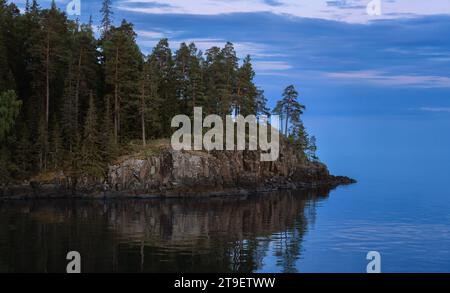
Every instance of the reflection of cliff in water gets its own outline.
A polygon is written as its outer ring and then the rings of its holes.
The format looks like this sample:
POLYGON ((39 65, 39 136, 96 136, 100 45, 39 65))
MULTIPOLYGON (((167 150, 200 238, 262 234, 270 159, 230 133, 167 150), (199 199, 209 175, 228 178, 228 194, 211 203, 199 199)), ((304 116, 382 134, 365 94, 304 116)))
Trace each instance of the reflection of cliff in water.
POLYGON ((187 272, 243 272, 254 271, 263 268, 263 258, 270 255, 285 272, 295 272, 295 261, 300 257, 303 236, 309 224, 315 220, 315 203, 328 195, 329 190, 313 190, 267 194, 245 198, 225 198, 171 200, 97 201, 10 202, 0 204, 0 271, 64 271, 66 264, 65 255, 70 249, 81 252, 83 272, 99 271, 187 272))

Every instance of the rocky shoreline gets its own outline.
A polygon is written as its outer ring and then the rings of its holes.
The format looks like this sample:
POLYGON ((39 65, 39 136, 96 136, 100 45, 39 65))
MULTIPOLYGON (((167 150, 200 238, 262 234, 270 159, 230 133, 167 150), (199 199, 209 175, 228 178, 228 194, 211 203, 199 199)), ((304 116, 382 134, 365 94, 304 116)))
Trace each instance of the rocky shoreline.
POLYGON ((310 183, 298 182, 290 182, 284 185, 271 185, 260 186, 255 189, 241 188, 241 187, 218 190, 206 190, 202 191, 196 190, 177 190, 148 193, 137 193, 133 191, 116 191, 108 190, 102 191, 98 190, 97 192, 78 190, 74 192, 63 185, 48 183, 42 184, 34 183, 30 184, 14 185, 0 189, 0 201, 5 200, 26 200, 61 199, 151 199, 174 198, 207 197, 234 197, 254 195, 286 190, 307 190, 325 187, 326 188, 333 189, 342 185, 349 185, 357 182, 353 179, 342 176, 331 176, 329 179, 310 183))
POLYGON ((252 194, 283 190, 308 189, 320 187, 328 187, 333 188, 339 185, 354 184, 355 180, 347 177, 331 175, 324 164, 317 162, 311 162, 300 156, 294 148, 285 143, 280 146, 280 158, 273 162, 260 162, 260 151, 217 151, 213 152, 193 151, 175 151, 166 146, 149 155, 136 155, 123 157, 108 168, 106 179, 79 178, 75 180, 67 176, 62 172, 50 180, 44 181, 32 180, 23 184, 0 187, 0 200, 54 199, 61 198, 106 199, 148 198, 245 196, 252 194))

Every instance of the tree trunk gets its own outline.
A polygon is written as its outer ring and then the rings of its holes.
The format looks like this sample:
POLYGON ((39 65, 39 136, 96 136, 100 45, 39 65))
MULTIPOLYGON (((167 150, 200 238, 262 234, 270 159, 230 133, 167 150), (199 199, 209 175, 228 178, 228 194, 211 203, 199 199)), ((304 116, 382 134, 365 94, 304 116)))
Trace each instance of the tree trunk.
POLYGON ((115 85, 114 94, 114 136, 116 145, 118 143, 119 127, 119 122, 120 124, 119 117, 119 107, 118 86, 118 66, 119 54, 119 50, 117 47, 116 51, 115 64, 115 76, 114 85, 115 85))
POLYGON ((49 109, 50 91, 50 83, 49 79, 50 79, 49 75, 50 75, 49 69, 50 57, 50 47, 49 32, 47 35, 46 54, 46 127, 45 127, 48 132, 49 122, 49 109))
POLYGON ((46 117, 45 120, 45 125, 44 129, 45 133, 45 140, 44 144, 45 144, 43 151, 43 166, 45 171, 47 168, 47 145, 48 141, 49 121, 49 113, 50 91, 50 39, 49 32, 47 33, 46 52, 46 91, 45 112, 46 117))
POLYGON ((288 123, 290 112, 290 108, 288 105, 286 113, 286 119, 285 124, 286 122, 285 126, 286 124, 285 129, 285 135, 287 138, 288 134, 288 123))
POLYGON ((146 137, 145 118, 145 88, 144 81, 142 85, 141 96, 141 117, 142 133, 142 137, 143 145, 145 148, 146 144, 146 137))
POLYGON ((75 93, 75 127, 77 133, 78 131, 79 123, 79 92, 81 75, 82 55, 82 49, 80 49, 79 57, 78 61, 77 74, 76 86, 75 93))
POLYGON ((282 112, 283 111, 280 111, 279 116, 279 121, 280 123, 279 125, 280 131, 279 131, 282 135, 284 132, 284 116, 282 112))
POLYGON ((195 108, 196 102, 196 82, 193 82, 193 88, 192 99, 193 109, 195 108))

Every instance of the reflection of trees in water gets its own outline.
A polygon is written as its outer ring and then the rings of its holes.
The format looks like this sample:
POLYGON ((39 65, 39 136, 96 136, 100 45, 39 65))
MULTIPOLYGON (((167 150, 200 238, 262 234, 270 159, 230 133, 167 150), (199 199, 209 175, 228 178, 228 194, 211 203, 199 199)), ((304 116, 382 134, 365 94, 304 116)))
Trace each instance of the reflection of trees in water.
POLYGON ((223 199, 216 198, 208 199, 159 200, 147 201, 137 200, 96 202, 80 201, 68 202, 64 201, 24 203, 0 203, 0 271, 10 270, 43 271, 61 271, 65 269, 65 254, 70 250, 79 250, 82 256, 84 271, 101 271, 196 272, 244 272, 253 271, 263 268, 264 257, 275 257, 276 263, 284 272, 296 272, 296 261, 300 258, 303 236, 308 226, 315 218, 315 202, 328 195, 329 190, 301 191, 268 194, 241 199, 237 198, 223 199), (12 225, 14 229, 7 228, 12 225))

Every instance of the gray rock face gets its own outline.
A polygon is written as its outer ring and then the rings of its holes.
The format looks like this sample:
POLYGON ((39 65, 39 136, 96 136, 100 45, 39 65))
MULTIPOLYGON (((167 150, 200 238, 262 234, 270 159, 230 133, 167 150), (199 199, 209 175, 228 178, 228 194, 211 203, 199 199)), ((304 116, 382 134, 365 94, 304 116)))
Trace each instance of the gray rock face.
POLYGON ((320 163, 312 163, 305 160, 291 149, 284 147, 279 158, 276 162, 261 162, 259 151, 220 151, 208 152, 166 150, 157 155, 142 159, 129 158, 109 168, 108 183, 113 192, 131 192, 136 195, 157 193, 166 195, 177 194, 205 193, 215 191, 221 191, 241 189, 246 190, 270 190, 288 188, 304 187, 333 181, 336 177, 330 176, 326 166, 320 163))
POLYGON ((100 198, 105 197, 129 197, 146 198, 153 197, 208 196, 244 195, 256 191, 271 191, 283 189, 312 188, 323 186, 336 186, 340 184, 348 184, 356 182, 348 177, 337 177, 330 175, 326 166, 321 163, 313 163, 308 161, 293 148, 286 144, 280 144, 280 158, 273 162, 260 162, 260 151, 215 151, 211 152, 197 151, 174 151, 170 147, 166 147, 154 154, 139 158, 133 157, 122 158, 120 162, 109 167, 106 180, 98 180, 86 178, 73 179, 60 176, 49 182, 31 182, 25 185, 8 187, 0 189, 0 198, 54 198, 71 196, 100 198))

